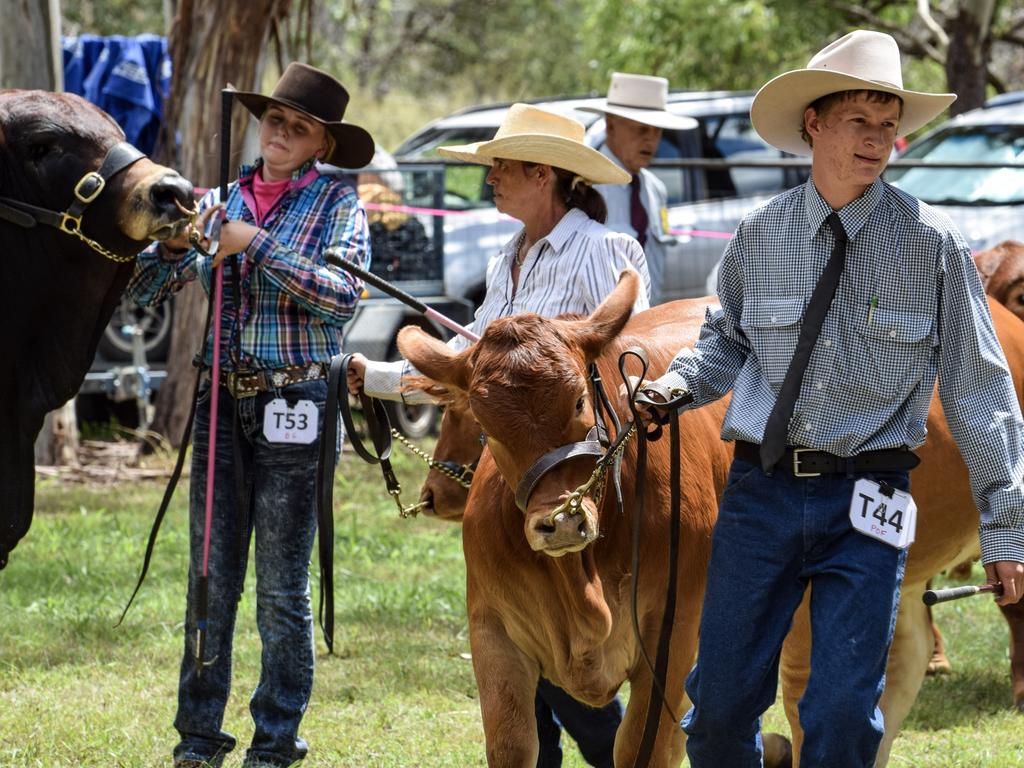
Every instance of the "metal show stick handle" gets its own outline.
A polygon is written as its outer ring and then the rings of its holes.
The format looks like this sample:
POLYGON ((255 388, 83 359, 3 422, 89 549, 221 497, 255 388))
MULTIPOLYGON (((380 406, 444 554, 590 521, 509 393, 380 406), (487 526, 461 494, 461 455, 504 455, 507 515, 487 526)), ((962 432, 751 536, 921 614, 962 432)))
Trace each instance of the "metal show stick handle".
POLYGON ((921 598, 925 604, 930 606, 939 603, 946 602, 985 593, 992 593, 997 596, 1001 596, 1004 591, 1001 583, 995 584, 972 585, 935 590, 926 590, 921 598))
POLYGON ((409 294, 361 267, 344 258, 337 249, 332 248, 325 251, 324 257, 327 262, 342 269, 405 304, 430 319, 459 334, 473 342, 479 341, 480 337, 468 329, 433 309, 409 294))

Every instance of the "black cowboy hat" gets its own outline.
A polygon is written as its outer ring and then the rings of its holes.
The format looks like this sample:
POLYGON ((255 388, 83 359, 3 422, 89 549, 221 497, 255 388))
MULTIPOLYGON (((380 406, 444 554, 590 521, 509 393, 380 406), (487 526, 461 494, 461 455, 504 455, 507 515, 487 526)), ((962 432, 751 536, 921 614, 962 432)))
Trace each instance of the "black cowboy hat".
POLYGON ((333 140, 333 146, 322 160, 327 163, 345 168, 359 168, 368 164, 374 155, 374 141, 368 132, 361 127, 342 121, 349 99, 349 93, 336 78, 320 70, 305 64, 294 62, 287 67, 270 96, 254 92, 236 92, 235 96, 257 119, 261 118, 269 103, 275 103, 299 111, 323 125, 333 140))

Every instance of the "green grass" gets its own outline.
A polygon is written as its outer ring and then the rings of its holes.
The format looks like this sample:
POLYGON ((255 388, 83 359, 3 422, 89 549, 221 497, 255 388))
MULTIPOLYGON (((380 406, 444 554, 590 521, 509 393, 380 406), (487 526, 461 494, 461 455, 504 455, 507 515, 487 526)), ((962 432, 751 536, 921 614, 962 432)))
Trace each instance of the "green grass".
MULTIPOLYGON (((32 529, 0 576, 0 768, 169 765, 180 655, 186 565, 185 484, 180 488, 164 526, 148 581, 123 625, 113 626, 135 581, 150 522, 163 488, 158 482, 131 482, 109 487, 80 487, 43 479, 37 483, 37 513, 32 529)), ((483 766, 483 737, 468 647, 464 601, 464 571, 458 526, 427 520, 400 520, 376 469, 346 453, 336 475, 336 654, 328 657, 319 634, 315 692, 301 730, 311 747, 305 766, 326 767, 483 766)), ((943 768, 1024 766, 1024 730, 1020 716, 1010 713, 1005 624, 989 600, 980 598, 941 606, 936 610, 949 644, 955 673, 928 681, 896 744, 891 765, 943 768)), ((259 674, 251 574, 242 602, 236 639, 234 687, 224 723, 241 744, 225 765, 238 766, 252 730, 246 702, 259 674)), ((396 463, 408 502, 414 500, 424 468, 403 452, 396 463)), ((767 729, 787 731, 779 704, 766 717, 767 729)), ((568 768, 586 765, 570 745, 564 764, 568 768)))

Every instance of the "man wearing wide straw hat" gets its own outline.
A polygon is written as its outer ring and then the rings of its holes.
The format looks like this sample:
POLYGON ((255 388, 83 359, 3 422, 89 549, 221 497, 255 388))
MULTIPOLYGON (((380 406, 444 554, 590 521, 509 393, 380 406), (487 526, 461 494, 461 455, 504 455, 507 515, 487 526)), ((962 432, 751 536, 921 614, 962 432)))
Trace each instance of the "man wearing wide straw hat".
MULTIPOLYGON (((349 94, 330 74, 303 64, 291 63, 269 96, 246 91, 235 96, 259 121, 260 157, 230 185, 218 253, 212 259, 184 238, 148 248, 140 257, 129 290, 138 303, 153 304, 196 278, 208 292, 219 263, 226 258, 240 278, 240 302, 226 291, 221 313, 220 381, 210 382, 213 345, 209 341, 194 423, 190 499, 190 557, 184 649, 174 725, 181 737, 173 752, 175 768, 218 767, 237 742, 222 723, 232 678, 232 641, 240 593, 245 577, 249 540, 254 537, 256 619, 263 645, 259 681, 249 702, 255 730, 243 766, 287 766, 304 757, 308 748, 297 732, 311 694, 315 666, 308 568, 316 525, 314 501, 315 477, 330 359, 340 353, 342 327, 354 312, 363 284, 344 271, 324 263, 324 250, 334 247, 365 269, 370 257, 366 216, 352 187, 318 171, 317 160, 355 169, 368 163, 374 152, 374 141, 364 129, 343 121, 349 94), (211 427, 217 430, 212 528, 209 538, 209 612, 204 659, 196 660, 197 592, 204 547, 208 437, 211 427), (290 434, 275 428, 289 412, 300 427, 290 434), (245 502, 235 503, 236 467, 239 471, 245 502), (214 424, 209 392, 220 386, 214 424)), ((213 189, 199 204, 205 218, 222 205, 213 189)))
POLYGON ((658 303, 665 265, 666 246, 676 241, 667 231, 667 192, 664 184, 648 167, 655 156, 664 130, 691 130, 697 127, 697 121, 689 117, 675 115, 667 111, 668 82, 666 78, 615 72, 612 76, 607 98, 600 107, 581 107, 580 111, 594 112, 605 116, 607 137, 602 153, 630 174, 628 184, 599 184, 598 189, 605 198, 608 209, 607 227, 635 236, 645 251, 652 284, 652 303, 658 303))
MULTIPOLYGON (((589 314, 614 288, 622 269, 633 269, 640 274, 645 288, 633 307, 636 312, 647 308, 650 284, 644 254, 636 240, 602 225, 606 215, 604 201, 593 185, 597 183, 625 184, 630 176, 609 159, 584 144, 584 126, 576 120, 537 106, 514 104, 491 141, 438 149, 443 156, 491 166, 486 182, 493 187, 495 204, 500 212, 520 220, 524 226, 491 260, 487 270, 486 295, 469 328, 481 336, 493 320, 526 311, 549 317, 565 313, 589 314)), ((623 710, 617 699, 597 710, 573 700, 569 695, 542 678, 536 698, 539 768, 561 765, 560 724, 571 734, 589 763, 600 768, 612 767, 615 735, 623 710)), ((350 366, 349 390, 354 394, 363 391, 374 397, 396 400, 402 398, 401 376, 417 373, 407 362, 372 361, 356 354, 350 366)), ((448 341, 455 350, 465 349, 469 343, 460 335, 448 341)), ((424 394, 415 392, 403 395, 410 402, 425 402, 424 394)))
MULTIPOLYGON (((812 155, 811 179, 746 216, 724 255, 719 278, 721 310, 710 315, 694 348, 681 351, 665 376, 644 386, 645 399, 659 403, 678 398, 695 408, 733 391, 721 436, 736 443, 735 456, 714 533, 697 663, 685 684, 694 706, 683 721, 692 766, 760 766, 759 716, 774 701, 781 644, 807 587, 811 585, 812 673, 799 707, 804 736, 800 765, 851 768, 873 765, 884 728, 879 702, 899 596, 913 514, 907 493, 936 379, 942 404, 969 470, 981 521, 981 550, 989 581, 1003 583, 1002 605, 1020 599, 1024 573, 1024 423, 970 251, 946 217, 880 180, 896 138, 923 126, 953 101, 955 95, 918 93, 902 87, 899 49, 890 35, 858 30, 825 47, 804 68, 778 76, 759 90, 752 107, 753 126, 766 141, 787 152, 812 155), (877 501, 866 516, 864 498, 877 501)), ((658 405, 644 405, 647 420, 657 415, 658 405)))

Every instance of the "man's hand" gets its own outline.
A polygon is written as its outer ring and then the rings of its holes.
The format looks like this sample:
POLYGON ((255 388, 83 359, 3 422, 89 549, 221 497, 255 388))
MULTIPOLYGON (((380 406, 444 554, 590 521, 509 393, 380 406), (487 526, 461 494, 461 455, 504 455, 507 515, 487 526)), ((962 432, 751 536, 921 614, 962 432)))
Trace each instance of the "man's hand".
MULTIPOLYGON (((628 388, 625 383, 619 386, 619 398, 620 410, 626 412, 630 411, 629 395, 630 391, 638 394, 643 392, 646 398, 661 403, 667 402, 662 394, 653 390, 644 388, 649 382, 640 380, 637 376, 630 376, 628 388)), ((667 411, 647 402, 634 400, 635 406, 640 419, 644 427, 664 423, 667 411)))
POLYGON ((349 393, 356 397, 363 392, 365 371, 367 362, 367 358, 359 353, 354 353, 351 358, 347 370, 347 385, 349 393))
POLYGON ((988 584, 1002 583, 1003 594, 994 600, 1000 605, 1011 605, 1019 601, 1024 593, 1024 563, 1012 561, 997 561, 984 565, 988 584))

